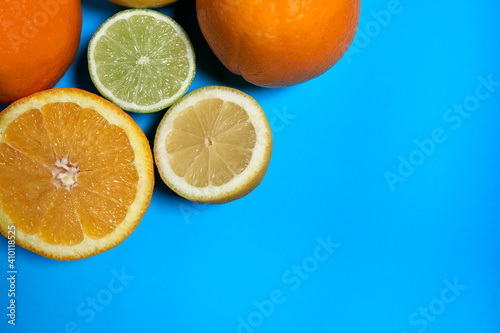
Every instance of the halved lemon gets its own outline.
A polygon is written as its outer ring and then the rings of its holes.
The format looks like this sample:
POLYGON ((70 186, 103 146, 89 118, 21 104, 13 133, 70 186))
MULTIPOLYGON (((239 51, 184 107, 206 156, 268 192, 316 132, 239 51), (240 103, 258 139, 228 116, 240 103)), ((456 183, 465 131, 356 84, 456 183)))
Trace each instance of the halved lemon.
POLYGON ((137 226, 150 204, 154 183, 154 167, 151 150, 143 132, 131 117, 112 103, 89 92, 72 88, 57 88, 40 92, 19 100, 0 112, 0 232, 7 237, 14 229, 16 244, 46 257, 61 260, 70 260, 88 257, 110 249, 122 242, 137 226))
POLYGON ((166 113, 157 130, 154 147, 155 161, 162 179, 174 191, 189 200, 208 203, 224 203, 243 197, 254 189, 262 180, 267 170, 270 161, 272 149, 272 134, 263 109, 252 97, 238 90, 226 87, 210 86, 193 91, 172 106, 166 113))

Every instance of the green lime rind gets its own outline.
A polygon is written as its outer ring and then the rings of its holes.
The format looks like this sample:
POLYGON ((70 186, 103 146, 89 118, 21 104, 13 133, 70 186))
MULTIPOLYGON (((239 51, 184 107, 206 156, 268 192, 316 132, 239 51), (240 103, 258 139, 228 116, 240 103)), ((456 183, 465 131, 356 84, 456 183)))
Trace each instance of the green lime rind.
POLYGON ((194 48, 188 36, 181 26, 171 18, 154 10, 146 9, 129 9, 117 13, 102 24, 94 34, 89 43, 88 54, 89 73, 94 84, 101 94, 124 110, 140 113, 151 113, 165 109, 181 98, 188 90, 194 78, 196 71, 194 48))

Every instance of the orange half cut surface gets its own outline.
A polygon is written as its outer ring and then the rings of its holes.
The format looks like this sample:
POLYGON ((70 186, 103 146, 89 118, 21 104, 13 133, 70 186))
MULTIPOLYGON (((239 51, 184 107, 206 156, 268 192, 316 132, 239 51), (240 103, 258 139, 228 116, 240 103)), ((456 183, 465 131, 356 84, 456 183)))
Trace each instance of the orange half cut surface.
POLYGON ((154 184, 153 160, 148 141, 141 129, 130 116, 109 101, 83 90, 71 88, 57 88, 36 93, 13 103, 0 113, 0 232, 7 237, 14 225, 16 244, 46 257, 61 260, 71 260, 85 258, 105 251, 118 245, 135 229, 149 206, 154 184))

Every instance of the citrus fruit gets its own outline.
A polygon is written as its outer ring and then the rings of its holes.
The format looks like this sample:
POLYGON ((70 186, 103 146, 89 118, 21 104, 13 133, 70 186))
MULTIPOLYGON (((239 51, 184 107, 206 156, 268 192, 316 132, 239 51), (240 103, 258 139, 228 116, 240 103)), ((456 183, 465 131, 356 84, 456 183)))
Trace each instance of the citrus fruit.
POLYGON ((143 132, 130 116, 109 101, 85 91, 72 88, 56 88, 32 94, 15 102, 0 113, 0 221, 0 232, 5 236, 15 227, 16 244, 46 257, 61 260, 70 260, 88 257, 110 249, 122 242, 136 227, 149 206, 154 184, 154 167, 151 150, 143 132))
POLYGON ((118 13, 103 23, 91 39, 88 50, 88 57, 90 77, 101 94, 125 110, 143 113, 148 113, 161 110, 169 106, 185 94, 190 86, 195 74, 195 54, 191 43, 185 31, 171 18, 156 11, 145 9, 129 9, 118 13))
POLYGON ((272 148, 272 134, 265 113, 253 98, 238 90, 226 87, 210 86, 193 91, 172 106, 166 113, 157 130, 154 147, 155 161, 162 179, 173 191, 186 198, 193 201, 211 203, 224 203, 243 197, 255 188, 262 180, 267 170, 270 160, 272 148))
POLYGON ((53 87, 63 76, 74 60, 78 49, 82 25, 82 14, 80 0, 21 1, 8 0, 0 5, 0 104, 7 104, 38 91, 53 87))
POLYGON ((236 2, 232 0, 196 0, 198 22, 204 37, 219 60, 232 72, 240 75, 246 80, 257 85, 267 87, 278 87, 294 85, 317 77, 332 67, 345 53, 355 36, 360 15, 360 0, 324 0, 306 1, 284 0, 242 0, 236 2))
POLYGON ((168 5, 177 1, 178 0, 108 0, 116 4, 127 7, 134 8, 145 8, 160 7, 168 5))

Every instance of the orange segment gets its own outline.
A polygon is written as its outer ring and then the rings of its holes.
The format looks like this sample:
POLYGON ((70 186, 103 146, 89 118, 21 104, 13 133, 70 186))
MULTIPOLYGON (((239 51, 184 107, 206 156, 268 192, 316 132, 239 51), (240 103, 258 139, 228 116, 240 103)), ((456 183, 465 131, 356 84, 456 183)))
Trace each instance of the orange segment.
POLYGON ((82 110, 80 106, 74 103, 52 103, 42 106, 41 111, 43 115, 44 124, 56 155, 60 159, 66 156, 69 156, 70 160, 76 154, 75 148, 77 148, 73 139, 77 130, 77 124, 82 110))
POLYGON ((29 156, 33 159, 46 164, 53 164, 55 161, 55 154, 51 144, 43 122, 43 116, 39 109, 31 109, 21 115, 10 124, 5 131, 4 136, 5 141, 15 148, 29 156))
POLYGON ((117 165, 115 168, 99 169, 92 171, 83 172, 77 177, 78 185, 105 198, 112 199, 121 204, 127 206, 133 203, 136 193, 137 185, 139 178, 136 168, 132 163, 127 165, 117 165))
POLYGON ((102 196, 80 187, 76 187, 72 192, 74 206, 82 225, 83 231, 85 235, 93 239, 99 239, 113 232, 119 224, 125 217, 129 208, 111 199, 102 196))
POLYGON ((32 181, 41 178, 47 178, 51 179, 52 175, 50 169, 43 164, 32 159, 22 152, 8 144, 4 142, 0 144, 0 182, 1 188, 12 185, 13 186, 20 183, 32 181))
POLYGON ((129 164, 135 161, 134 151, 132 147, 132 143, 123 129, 115 125, 110 125, 105 132, 98 134, 100 139, 94 147, 89 147, 91 153, 90 166, 92 168, 114 168, 119 165, 129 164), (113 138, 113 140, 109 140, 109 138, 113 138))
POLYGON ((41 239, 49 244, 69 246, 77 244, 84 240, 84 236, 80 222, 72 202, 70 190, 60 189, 57 193, 55 198, 51 206, 48 210, 41 222, 42 225, 39 236, 41 239))
POLYGON ((129 116, 113 104, 95 95, 78 89, 60 88, 37 93, 14 103, 0 113, 0 214, 0 232, 6 236, 11 225, 16 226, 16 243, 35 252, 51 258, 65 260, 84 258, 107 250, 119 244, 134 230, 149 206, 154 182, 152 155, 145 135, 129 116))
POLYGON ((82 143, 89 147, 96 147, 103 134, 110 125, 108 120, 107 120, 94 110, 92 109, 86 108, 82 110, 76 125, 76 131, 73 136, 73 140, 72 140, 75 144, 82 143))
POLYGON ((28 234, 34 234, 39 231, 40 223, 48 207, 52 202, 56 192, 56 188, 52 184, 52 174, 50 170, 41 164, 30 159, 22 153, 14 149, 5 142, 0 145, 0 189, 1 187, 0 196, 1 207, 4 211, 18 222, 17 227, 20 230, 28 234), (32 203, 39 203, 35 205, 32 203))
POLYGON ((116 125, 111 125, 104 131, 96 131, 95 135, 97 139, 93 145, 88 145, 88 159, 87 164, 81 166, 88 170, 103 168, 114 168, 119 165, 129 164, 134 162, 134 152, 129 139, 124 131, 116 125), (113 137, 113 141, 109 139, 113 137))

